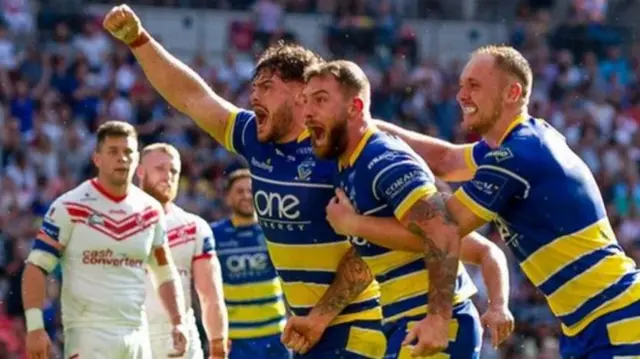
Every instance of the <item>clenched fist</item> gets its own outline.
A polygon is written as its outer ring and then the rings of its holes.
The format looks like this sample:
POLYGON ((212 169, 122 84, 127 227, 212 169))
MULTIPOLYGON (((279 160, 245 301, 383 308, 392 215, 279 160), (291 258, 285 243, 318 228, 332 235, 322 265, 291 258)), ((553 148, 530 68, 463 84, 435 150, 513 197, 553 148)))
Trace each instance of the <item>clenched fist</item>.
POLYGON ((116 38, 128 45, 130 45, 139 38, 139 37, 144 31, 140 20, 133 10, 128 5, 124 4, 112 8, 105 17, 102 26, 116 38))

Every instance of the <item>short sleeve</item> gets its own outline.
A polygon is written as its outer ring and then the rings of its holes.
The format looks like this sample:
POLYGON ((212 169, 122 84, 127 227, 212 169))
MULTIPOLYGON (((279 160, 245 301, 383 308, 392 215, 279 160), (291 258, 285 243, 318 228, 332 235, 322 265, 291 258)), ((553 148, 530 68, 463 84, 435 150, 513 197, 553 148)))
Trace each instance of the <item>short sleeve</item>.
POLYGON ((491 149, 487 143, 483 140, 472 144, 465 145, 464 150, 464 156, 466 167, 473 170, 473 171, 477 170, 478 164, 482 162, 487 153, 491 152, 491 149))
POLYGON ((197 216, 196 225, 196 246, 193 258, 194 261, 199 259, 210 258, 214 255, 215 251, 215 244, 212 230, 208 223, 201 218, 197 216))
POLYGON ((69 243, 73 228, 73 224, 64 203, 61 199, 56 199, 52 204, 45 215, 39 231, 33 243, 33 247, 29 257, 29 261, 35 264, 50 273, 56 267, 65 247, 69 243))
POLYGON ((240 111, 231 113, 226 125, 224 139, 224 147, 230 151, 244 156, 247 153, 251 150, 252 146, 258 143, 257 136, 255 118, 255 113, 241 109, 240 111))
POLYGON ((154 225, 154 231, 153 246, 154 248, 163 246, 166 244, 168 244, 167 231, 166 217, 162 209, 156 209, 157 213, 157 221, 154 225))
POLYGON ((514 199, 525 199, 529 195, 531 174, 535 172, 533 163, 524 156, 518 156, 516 151, 508 147, 501 147, 493 151, 488 152, 480 163, 472 180, 466 183, 456 191, 455 196, 477 216, 487 221, 491 221, 500 213, 505 210, 509 203, 514 199))
POLYGON ((393 209, 396 218, 401 219, 412 206, 421 198, 436 192, 435 179, 428 167, 422 162, 418 161, 408 154, 400 152, 394 153, 388 152, 373 159, 371 168, 375 176, 373 180, 372 187, 375 197, 393 209))

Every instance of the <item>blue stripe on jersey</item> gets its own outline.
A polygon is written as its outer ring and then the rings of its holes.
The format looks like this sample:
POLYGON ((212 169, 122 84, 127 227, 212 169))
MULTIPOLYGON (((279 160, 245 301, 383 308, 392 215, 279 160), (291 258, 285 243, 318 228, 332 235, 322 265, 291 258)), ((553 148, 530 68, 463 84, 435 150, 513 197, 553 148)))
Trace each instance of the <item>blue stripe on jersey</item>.
POLYGON ((60 230, 59 227, 52 223, 46 219, 44 219, 42 223, 41 230, 55 241, 59 241, 59 234, 60 230))
MULTIPOLYGON (((432 194, 435 190, 433 176, 426 165, 405 143, 381 133, 369 130, 362 138, 356 150, 347 163, 342 163, 340 172, 336 180, 336 185, 344 191, 358 212, 367 215, 381 217, 401 217, 423 196, 432 194)), ((428 275, 422 254, 389 249, 355 237, 351 242, 362 258, 367 262, 380 285, 382 310, 385 324, 409 317, 426 313, 429 284, 428 275)), ((465 270, 461 265, 456 285, 455 304, 467 299, 477 291, 465 270)))
POLYGON ((603 249, 592 252, 579 258, 570 265, 563 268, 539 285, 539 289, 546 295, 551 295, 562 286, 566 283, 568 278, 573 278, 576 272, 583 273, 605 258, 615 253, 624 254, 618 244, 611 244, 603 249))
POLYGON ((44 252, 49 253, 57 257, 61 256, 59 250, 55 247, 39 239, 35 239, 33 245, 33 250, 39 250, 44 252))
POLYGON ((272 296, 274 297, 269 297, 256 299, 244 300, 226 300, 225 298, 225 303, 232 306, 235 305, 258 305, 265 304, 276 303, 283 300, 283 296, 272 296))
POLYGON ((279 270, 278 274, 283 281, 284 282, 299 282, 303 281, 306 283, 315 284, 330 285, 335 277, 335 272, 312 271, 296 270, 279 270))
MULTIPOLYGON (((373 309, 379 306, 379 303, 377 299, 367 300, 362 302, 354 303, 349 304, 341 313, 341 315, 353 314, 368 310, 373 309)), ((306 307, 308 308, 301 308, 291 307, 295 314, 299 316, 303 316, 308 315, 312 308, 306 307)))

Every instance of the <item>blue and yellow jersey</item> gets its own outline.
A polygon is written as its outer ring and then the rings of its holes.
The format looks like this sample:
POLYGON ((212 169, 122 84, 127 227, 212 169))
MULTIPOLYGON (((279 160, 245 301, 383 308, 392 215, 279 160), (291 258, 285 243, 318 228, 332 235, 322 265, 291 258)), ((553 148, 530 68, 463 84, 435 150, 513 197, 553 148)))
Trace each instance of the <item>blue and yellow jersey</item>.
MULTIPOLYGON (((325 208, 334 194, 333 180, 336 173, 335 162, 318 160, 313 154, 308 133, 304 133, 295 141, 282 144, 258 142, 255 114, 244 110, 232 115, 228 122, 225 138, 225 147, 245 157, 248 161, 251 173, 254 202, 260 224, 265 234, 267 245, 271 259, 283 283, 284 294, 291 309, 296 315, 306 315, 322 296, 332 281, 341 258, 352 247, 347 238, 336 234, 326 220, 325 208)), ((379 303, 379 286, 374 282, 333 321, 331 325, 366 320, 380 320, 382 315, 379 303)))
POLYGON ((562 323, 563 332, 570 337, 578 334, 597 318, 640 300, 640 274, 633 260, 626 256, 618 244, 609 222, 598 186, 588 167, 569 147, 563 137, 545 121, 521 115, 512 125, 499 143, 499 147, 492 149, 483 141, 468 149, 467 163, 477 170, 473 179, 456 191, 455 196, 479 217, 496 223, 503 238, 518 260, 523 271, 545 296, 552 310, 562 323))
POLYGON ((259 225, 236 227, 231 220, 227 219, 211 224, 216 244, 216 251, 221 265, 225 302, 227 307, 229 319, 229 334, 231 339, 258 338, 281 333, 284 329, 286 317, 286 310, 280 281, 269 258, 263 234, 259 225))
MULTIPOLYGON (((346 164, 341 162, 336 186, 343 189, 356 209, 358 213, 379 217, 396 217, 400 220, 416 201, 424 196, 436 192, 435 179, 427 165, 402 141, 383 133, 370 129, 364 136, 346 164)), ((385 324, 402 319, 426 314, 428 295, 428 276, 424 261, 424 254, 390 249, 370 243, 364 239, 354 238, 352 242, 360 255, 368 263, 380 285, 381 301, 385 324)), ((455 304, 461 303, 476 293, 476 288, 461 263, 456 284, 455 304)))

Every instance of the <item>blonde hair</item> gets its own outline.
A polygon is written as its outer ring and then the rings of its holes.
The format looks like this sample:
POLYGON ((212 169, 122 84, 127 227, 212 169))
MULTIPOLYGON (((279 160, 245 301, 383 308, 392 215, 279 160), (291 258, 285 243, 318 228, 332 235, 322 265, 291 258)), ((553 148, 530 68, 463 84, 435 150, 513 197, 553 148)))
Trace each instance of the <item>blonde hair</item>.
POLYGON ((179 152, 173 145, 166 143, 154 143, 144 147, 141 152, 141 160, 150 153, 155 152, 162 152, 167 154, 181 161, 181 157, 179 152))
POLYGON ((495 60, 495 64, 499 69, 516 78, 522 87, 522 98, 528 103, 532 88, 533 76, 531 66, 524 56, 517 50, 511 46, 501 45, 488 45, 480 48, 473 52, 472 57, 476 55, 489 55, 495 60))

